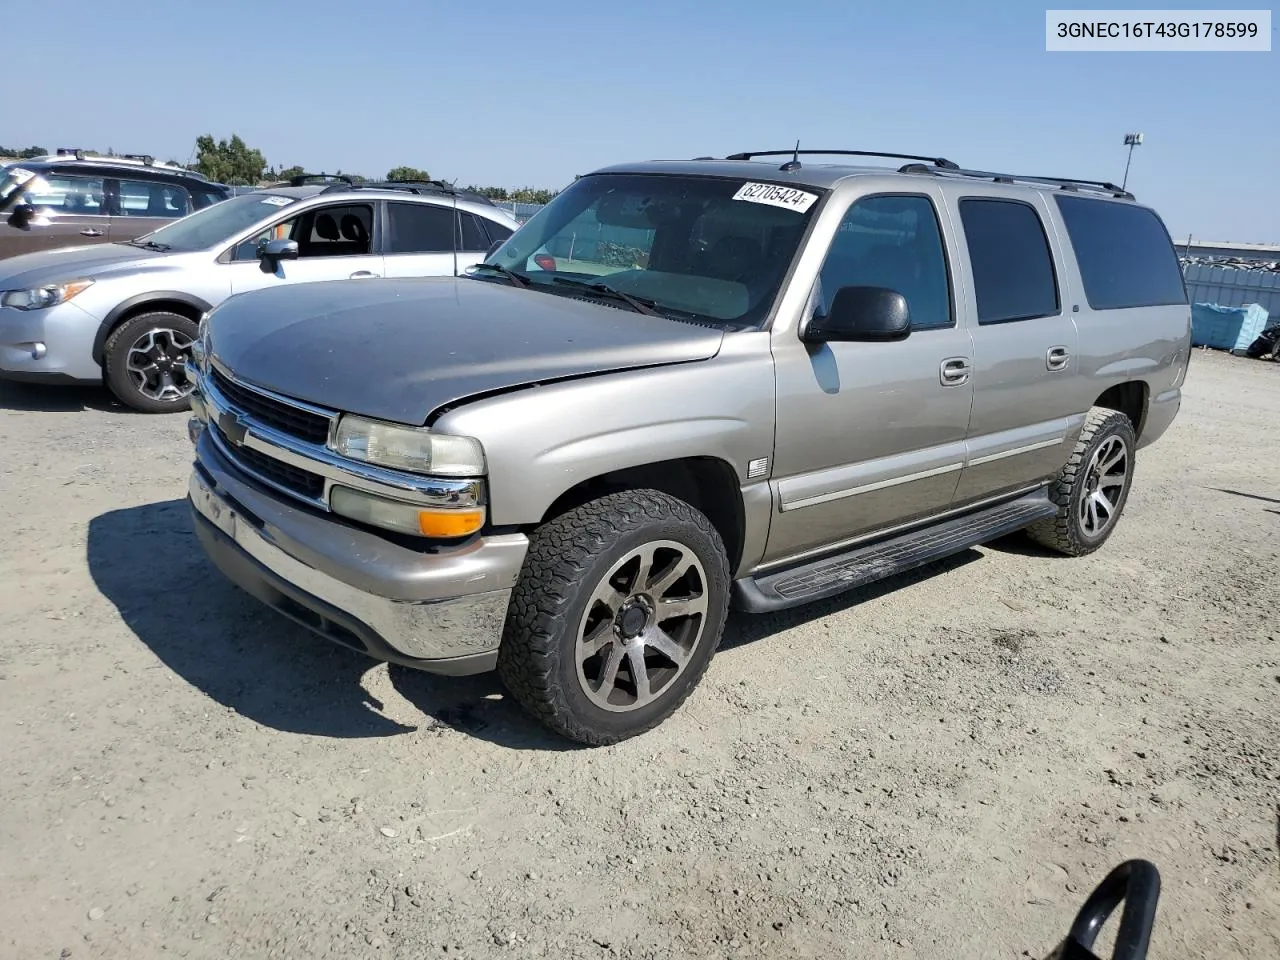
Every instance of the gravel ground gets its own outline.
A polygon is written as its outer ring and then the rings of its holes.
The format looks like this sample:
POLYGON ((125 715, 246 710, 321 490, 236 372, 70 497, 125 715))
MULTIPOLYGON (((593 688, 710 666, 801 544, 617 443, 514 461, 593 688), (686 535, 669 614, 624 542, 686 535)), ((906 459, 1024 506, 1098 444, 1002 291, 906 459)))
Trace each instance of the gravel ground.
POLYGON ((489 677, 443 680, 375 663, 310 636, 238 592, 207 566, 190 532, 183 499, 189 458, 184 418, 129 415, 99 392, 0 387, 0 730, 0 956, 17 958, 432 957, 1043 957, 1059 939, 1087 892, 1113 864, 1135 855, 1156 861, 1165 883, 1152 957, 1280 957, 1280 623, 1280 365, 1197 352, 1180 417, 1165 438, 1139 456, 1138 481, 1118 531, 1102 552, 1076 561, 1044 555, 1016 537, 907 577, 790 615, 734 619, 706 679, 681 712, 653 733, 610 749, 569 749, 526 720, 489 677))

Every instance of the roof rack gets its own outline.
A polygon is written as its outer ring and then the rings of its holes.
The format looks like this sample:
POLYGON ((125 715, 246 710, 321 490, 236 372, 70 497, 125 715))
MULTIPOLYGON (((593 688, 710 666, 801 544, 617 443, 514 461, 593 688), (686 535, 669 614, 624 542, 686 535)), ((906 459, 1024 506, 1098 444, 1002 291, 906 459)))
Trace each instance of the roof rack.
POLYGON ((457 188, 447 182, 435 180, 366 181, 362 186, 371 189, 399 190, 419 194, 439 194, 461 198, 494 206, 492 199, 475 191, 457 188))
POLYGON ((903 165, 898 172, 902 173, 962 177, 1010 184, 1019 183, 1048 185, 1072 192, 1082 191, 1106 194, 1122 199, 1135 200, 1134 194, 1111 182, 1080 179, 1003 173, 956 168, 941 168, 917 163, 903 165))
POLYGON ((353 176, 349 175, 337 174, 332 175, 323 173, 315 174, 304 173, 292 177, 287 180, 275 185, 304 186, 316 181, 338 181, 353 187, 356 182, 353 176))
POLYGON ((153 156, 146 154, 124 154, 123 157, 130 160, 136 160, 141 162, 145 165, 150 166, 154 164, 155 160, 153 156))
POLYGON ((60 147, 56 149, 56 156, 74 156, 77 160, 81 160, 85 159, 85 152, 83 148, 72 148, 60 147))
POLYGON ((789 169, 799 169, 798 156, 805 155, 857 156, 877 157, 921 161, 942 169, 959 170, 958 165, 944 157, 930 157, 889 152, 854 150, 817 150, 792 148, 794 149, 742 152, 729 155, 723 159, 730 160, 750 160, 756 157, 775 156, 792 156, 794 161, 783 166, 789 169))

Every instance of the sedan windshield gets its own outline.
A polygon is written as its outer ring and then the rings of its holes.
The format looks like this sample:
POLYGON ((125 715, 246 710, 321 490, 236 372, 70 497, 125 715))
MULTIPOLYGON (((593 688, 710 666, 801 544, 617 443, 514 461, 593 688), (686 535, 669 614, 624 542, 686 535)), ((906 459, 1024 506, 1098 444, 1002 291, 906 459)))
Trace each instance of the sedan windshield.
POLYGON ((135 244, 182 252, 198 251, 223 243, 256 224, 276 214, 284 207, 294 202, 294 198, 262 192, 256 192, 221 201, 164 226, 131 242, 135 244))
POLYGON ((487 258, 474 272, 475 279, 518 284, 556 294, 606 300, 612 305, 733 326, 757 326, 766 319, 822 192, 785 185, 701 176, 598 174, 579 178, 487 258))
POLYGON ((18 194, 23 184, 28 182, 35 176, 32 171, 23 168, 17 164, 8 164, 0 169, 0 210, 5 209, 18 194))

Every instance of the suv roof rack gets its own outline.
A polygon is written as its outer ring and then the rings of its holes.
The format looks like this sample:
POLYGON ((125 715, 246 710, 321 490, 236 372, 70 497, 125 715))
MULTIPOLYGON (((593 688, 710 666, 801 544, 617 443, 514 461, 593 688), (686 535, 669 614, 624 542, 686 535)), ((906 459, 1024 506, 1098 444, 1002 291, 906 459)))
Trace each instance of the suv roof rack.
POLYGON ((81 160, 85 159, 85 152, 83 148, 75 147, 76 148, 61 147, 57 147, 55 156, 74 156, 77 160, 81 160))
POLYGON ((150 166, 154 164, 155 159, 152 155, 144 154, 125 154, 122 156, 126 159, 139 161, 145 165, 150 166))
POLYGON ((726 156, 725 160, 750 160, 756 157, 775 156, 792 156, 793 160, 783 165, 782 169, 791 170, 800 168, 798 157, 802 155, 856 156, 877 157, 921 161, 944 169, 959 170, 958 165, 944 157, 931 157, 890 152, 855 150, 825 150, 801 149, 797 148, 782 150, 750 151, 737 153, 726 156))
POLYGON ((390 181, 367 181, 361 186, 371 189, 399 190, 419 194, 439 194, 461 198, 494 206, 495 205, 491 199, 478 192, 455 187, 447 182, 436 180, 406 180, 390 181))
POLYGON ((1134 200, 1134 194, 1111 182, 1080 179, 992 172, 957 168, 942 168, 916 163, 903 165, 898 172, 903 173, 970 178, 1010 184, 1019 183, 1049 185, 1070 192, 1084 191, 1111 195, 1116 198, 1134 200))
POLYGON ((356 183, 354 176, 339 174, 332 175, 323 173, 315 174, 304 173, 292 177, 287 180, 271 185, 278 186, 282 185, 295 186, 304 186, 315 181, 337 181, 353 187, 356 183))

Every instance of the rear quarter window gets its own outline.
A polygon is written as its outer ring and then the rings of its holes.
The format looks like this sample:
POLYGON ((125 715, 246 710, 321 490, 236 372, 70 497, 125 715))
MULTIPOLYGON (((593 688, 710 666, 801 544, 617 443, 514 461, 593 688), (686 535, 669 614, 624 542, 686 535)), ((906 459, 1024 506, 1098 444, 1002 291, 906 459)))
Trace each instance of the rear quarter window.
POLYGON ((1187 297, 1182 274, 1172 242, 1162 221, 1153 211, 1130 203, 1059 195, 1055 197, 1080 269, 1086 298, 1092 310, 1103 310, 1186 304, 1187 297))

